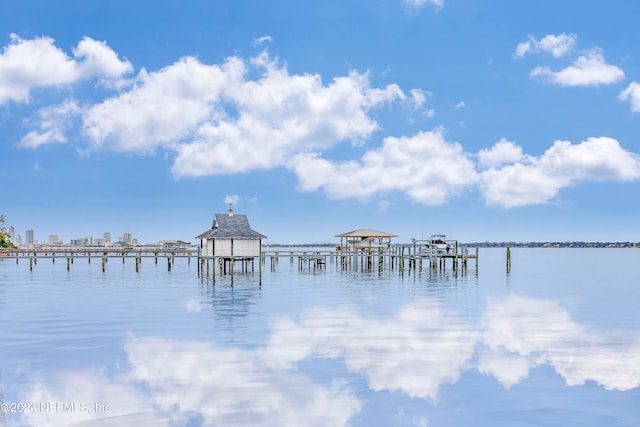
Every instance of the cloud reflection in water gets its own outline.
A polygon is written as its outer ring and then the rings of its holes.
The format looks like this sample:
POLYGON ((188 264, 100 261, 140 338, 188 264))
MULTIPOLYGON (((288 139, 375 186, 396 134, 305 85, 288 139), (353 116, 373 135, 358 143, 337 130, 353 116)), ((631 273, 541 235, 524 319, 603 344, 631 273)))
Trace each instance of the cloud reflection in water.
MULTIPOLYGON (((130 365, 121 377, 110 380, 101 374, 63 373, 60 381, 47 384, 37 383, 25 398, 31 400, 77 400, 78 395, 106 399, 105 395, 95 395, 97 389, 107 390, 111 400, 124 399, 129 403, 110 415, 155 417, 160 425, 182 425, 194 420, 205 425, 330 425, 346 425, 353 416, 363 409, 365 401, 353 391, 354 386, 343 379, 332 379, 330 371, 328 385, 315 383, 301 368, 300 362, 321 358, 330 358, 342 362, 348 370, 365 378, 371 391, 395 391, 436 404, 441 385, 456 383, 465 370, 474 370, 494 378, 507 389, 529 377, 530 369, 542 365, 549 365, 572 387, 592 380, 608 390, 626 391, 640 386, 640 334, 636 331, 624 334, 598 333, 572 320, 567 310, 557 303, 511 295, 502 299, 489 300, 482 320, 473 325, 429 300, 404 306, 396 315, 386 318, 365 318, 351 311, 316 308, 306 311, 296 320, 282 318, 274 321, 271 336, 265 346, 252 350, 216 346, 206 343, 149 338, 128 338, 124 346, 130 365)), ((48 425, 42 414, 30 414, 24 419, 32 425, 48 425)))

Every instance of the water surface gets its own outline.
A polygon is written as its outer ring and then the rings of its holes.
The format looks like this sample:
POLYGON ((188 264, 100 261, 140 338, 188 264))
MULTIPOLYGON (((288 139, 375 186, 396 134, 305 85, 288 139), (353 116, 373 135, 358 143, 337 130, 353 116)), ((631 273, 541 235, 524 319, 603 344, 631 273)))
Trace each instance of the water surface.
POLYGON ((149 425, 172 426, 282 425, 531 426, 640 426, 640 305, 639 250, 630 249, 514 249, 511 274, 506 274, 504 249, 481 249, 478 271, 471 261, 468 271, 430 271, 426 263, 421 271, 345 272, 331 262, 324 269, 303 268, 283 257, 272 270, 268 260, 262 269, 230 276, 197 273, 196 263, 177 258, 171 272, 165 263, 144 258, 137 274, 133 260, 110 259, 103 274, 99 260, 76 259, 68 272, 64 260, 39 259, 31 272, 27 261, 0 260, 0 369, 4 402, 35 404, 3 415, 6 425, 60 426, 149 425))

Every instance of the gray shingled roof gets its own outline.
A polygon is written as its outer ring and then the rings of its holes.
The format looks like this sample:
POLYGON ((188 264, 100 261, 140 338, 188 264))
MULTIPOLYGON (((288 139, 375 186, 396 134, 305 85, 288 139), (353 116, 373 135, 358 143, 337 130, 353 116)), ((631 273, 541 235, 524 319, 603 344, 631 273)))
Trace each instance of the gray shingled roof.
POLYGON ((212 228, 195 237, 198 239, 213 238, 256 239, 260 239, 267 237, 251 229, 246 215, 240 214, 235 214, 231 215, 225 214, 215 214, 213 221, 212 228))

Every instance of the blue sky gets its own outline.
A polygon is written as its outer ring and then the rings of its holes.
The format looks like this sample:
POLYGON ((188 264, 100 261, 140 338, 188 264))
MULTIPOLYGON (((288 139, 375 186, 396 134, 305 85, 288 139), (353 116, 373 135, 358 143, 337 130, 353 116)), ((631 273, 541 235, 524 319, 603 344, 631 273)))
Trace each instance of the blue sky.
POLYGON ((57 233, 63 241, 110 231, 114 238, 127 230, 144 243, 172 239, 189 240, 209 227, 213 213, 226 212, 228 201, 273 243, 335 241, 334 235, 360 227, 396 233, 402 242, 440 232, 462 241, 639 240, 640 168, 640 30, 636 24, 640 3, 633 1, 510 1, 418 0, 297 2, 293 1, 173 1, 137 2, 33 1, 5 2, 0 18, 0 151, 3 195, 0 210, 19 234, 33 227, 37 241, 57 233))

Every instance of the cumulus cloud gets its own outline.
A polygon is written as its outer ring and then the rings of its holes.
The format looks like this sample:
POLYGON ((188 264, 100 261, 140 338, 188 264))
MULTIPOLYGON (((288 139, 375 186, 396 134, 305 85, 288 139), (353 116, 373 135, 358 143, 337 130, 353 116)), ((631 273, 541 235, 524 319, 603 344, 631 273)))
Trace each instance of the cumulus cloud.
MULTIPOLYGON (((554 71, 545 65, 534 68, 529 75, 534 78, 539 78, 552 84, 563 86, 596 86, 617 83, 624 78, 624 71, 616 66, 607 63, 601 49, 596 47, 589 50, 574 60, 572 64, 558 71, 554 71)), ((578 37, 574 34, 563 33, 558 35, 550 34, 539 40, 530 35, 528 40, 517 45, 514 57, 521 58, 529 54, 537 52, 549 52, 556 58, 563 57, 574 49, 578 37)))
MULTIPOLYGON (((141 70, 138 75, 118 85, 107 86, 113 95, 94 104, 83 104, 71 99, 58 105, 42 108, 29 124, 32 129, 20 140, 20 146, 34 148, 46 144, 67 142, 71 135, 86 142, 89 150, 106 150, 151 154, 161 150, 174 159, 171 170, 175 178, 237 173, 261 169, 283 167, 297 174, 299 190, 322 191, 330 197, 367 199, 390 192, 404 193, 412 200, 427 205, 442 204, 470 189, 479 188, 488 204, 508 207, 548 202, 564 187, 588 180, 637 180, 637 155, 622 150, 617 140, 613 146, 607 138, 593 138, 601 143, 585 143, 575 146, 557 143, 540 158, 525 155, 515 143, 504 140, 473 155, 456 142, 447 141, 442 128, 399 137, 386 135, 379 146, 370 147, 358 158, 336 161, 324 154, 338 144, 349 142, 356 147, 370 141, 373 134, 380 129, 373 110, 394 102, 413 107, 419 114, 434 117, 434 109, 423 110, 431 93, 413 88, 407 96, 397 84, 373 87, 368 74, 354 71, 326 82, 317 74, 291 74, 284 63, 263 52, 249 60, 233 56, 218 64, 206 64, 193 57, 186 57, 155 71, 141 70), (578 153, 581 159, 591 159, 568 174, 550 161, 558 151, 565 154, 578 153), (611 172, 616 161, 621 159, 624 173, 611 172)), ((116 79, 133 69, 104 43, 85 37, 73 50, 73 59, 55 46, 53 39, 45 37, 25 41, 14 35, 0 57, 0 103, 9 99, 27 101, 31 88, 71 83, 92 77, 116 79)), ((556 73, 538 68, 534 73, 559 84, 601 84, 622 78, 622 71, 605 63, 600 50, 594 49, 566 69, 556 73)), ((559 53, 576 40, 574 36, 547 36, 529 47, 559 53)), ((634 81, 619 97, 636 106, 639 92, 634 81)), ((570 163, 576 159, 561 157, 560 161, 570 163)), ((455 108, 465 108, 462 101, 455 108)))
POLYGON ((521 58, 528 54, 539 52, 549 52, 556 58, 564 56, 574 48, 577 37, 575 34, 569 34, 564 33, 557 35, 550 34, 538 40, 530 34, 528 40, 517 45, 514 57, 521 58))
POLYGON ((352 72, 325 85, 319 75, 291 75, 285 67, 264 53, 248 63, 237 57, 228 58, 222 66, 206 65, 189 56, 157 72, 141 73, 134 88, 90 108, 84 117, 84 129, 93 146, 125 151, 149 153, 160 147, 175 151, 176 156, 172 171, 176 177, 232 173, 283 166, 290 156, 302 150, 325 149, 345 140, 358 141, 366 138, 379 127, 368 114, 369 110, 387 102, 407 98, 396 84, 377 89, 370 85, 368 75, 352 72), (257 80, 247 79, 248 70, 263 72, 257 80))
POLYGON ((561 189, 585 181, 630 181, 640 178, 640 156, 623 149, 617 140, 605 137, 594 137, 577 144, 572 144, 568 141, 557 141, 539 157, 522 156, 520 148, 509 142, 502 140, 489 150, 482 150, 478 155, 480 163, 491 168, 479 173, 481 189, 488 204, 502 206, 506 208, 530 204, 546 203, 556 196, 561 189), (507 161, 514 162, 504 165, 507 161))
POLYGON ((87 37, 83 38, 73 50, 73 58, 54 45, 54 40, 49 37, 40 37, 28 40, 23 39, 12 33, 9 45, 4 47, 0 58, 0 106, 8 101, 23 102, 28 102, 31 89, 52 86, 68 85, 83 79, 96 78, 116 78, 132 70, 132 66, 128 61, 119 59, 116 53, 103 42, 99 42, 87 37))
POLYGON ((559 71, 553 71, 547 67, 536 67, 531 71, 530 76, 535 78, 539 77, 553 84, 564 86, 596 86, 616 83, 620 81, 624 78, 624 72, 618 67, 613 65, 607 64, 600 49, 592 49, 584 55, 579 57, 569 66, 559 71))
POLYGON ((629 102, 631 106, 631 110, 634 112, 640 112, 640 83, 634 81, 624 90, 620 93, 619 98, 620 100, 629 102))
POLYGON ((245 71, 245 64, 237 58, 230 58, 222 66, 201 64, 196 58, 186 57, 158 71, 149 73, 144 70, 137 77, 135 86, 130 90, 108 99, 89 108, 83 117, 83 128, 93 148, 103 147, 112 150, 145 153, 153 152, 158 146, 176 147, 180 141, 190 136, 198 126, 213 116, 224 115, 224 111, 217 111, 212 104, 219 99, 224 88, 237 86, 245 71))
POLYGON ((438 205, 444 203, 476 182, 477 177, 473 163, 458 143, 445 141, 442 129, 438 128, 433 131, 419 133, 410 137, 387 137, 380 148, 367 151, 360 161, 334 162, 322 158, 314 153, 298 155, 293 162, 293 168, 299 179, 299 187, 305 191, 314 191, 322 188, 328 196, 339 199, 352 197, 367 198, 378 192, 403 191, 413 200, 428 205, 438 205))
POLYGON ((505 163, 511 163, 520 161, 525 157, 521 148, 514 143, 502 137, 494 146, 490 148, 481 149, 478 154, 478 162, 480 167, 493 168, 497 167, 505 163))
POLYGON ((116 78, 132 71, 134 67, 126 60, 120 60, 115 52, 103 41, 97 41, 91 38, 85 36, 73 50, 74 57, 78 60, 77 65, 77 71, 80 78, 90 78, 96 76, 111 78, 116 78))

